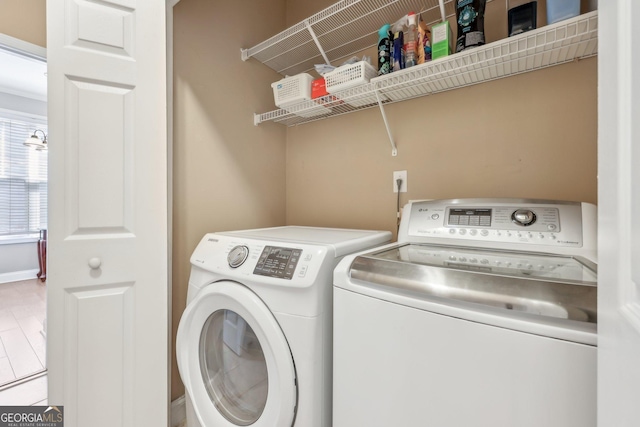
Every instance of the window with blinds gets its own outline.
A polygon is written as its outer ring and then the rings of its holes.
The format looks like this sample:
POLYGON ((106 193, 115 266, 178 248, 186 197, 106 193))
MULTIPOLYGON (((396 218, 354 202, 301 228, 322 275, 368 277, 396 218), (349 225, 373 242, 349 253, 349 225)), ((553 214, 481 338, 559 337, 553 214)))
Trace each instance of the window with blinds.
MULTIPOLYGON (((28 119, 17 119, 3 117, 0 111, 0 242, 5 238, 35 237, 39 236, 39 230, 47 228, 47 151, 39 151, 32 147, 22 144, 37 128, 47 134, 46 123, 28 119)), ((38 136, 42 137, 42 133, 38 132, 38 136)))

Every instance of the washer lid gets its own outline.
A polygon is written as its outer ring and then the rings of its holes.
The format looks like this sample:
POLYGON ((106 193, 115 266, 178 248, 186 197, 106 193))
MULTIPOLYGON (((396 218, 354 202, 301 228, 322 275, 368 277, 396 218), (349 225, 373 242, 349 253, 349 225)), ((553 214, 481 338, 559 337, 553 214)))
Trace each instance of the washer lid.
MULTIPOLYGON (((467 319, 559 338, 594 344, 597 319, 597 275, 594 264, 581 258, 548 254, 492 250, 454 246, 405 244, 357 256, 349 268, 350 284, 344 288, 417 308, 424 308, 459 318, 461 312, 467 319)), ((336 286, 343 286, 337 281, 336 286)))
POLYGON ((295 417, 297 394, 295 367, 287 340, 273 315, 266 306, 254 293, 244 286, 235 282, 223 281, 206 286, 187 307, 181 319, 177 336, 177 359, 181 377, 192 401, 195 412, 201 425, 212 425, 224 427, 245 426, 264 427, 278 425, 291 425, 295 417))

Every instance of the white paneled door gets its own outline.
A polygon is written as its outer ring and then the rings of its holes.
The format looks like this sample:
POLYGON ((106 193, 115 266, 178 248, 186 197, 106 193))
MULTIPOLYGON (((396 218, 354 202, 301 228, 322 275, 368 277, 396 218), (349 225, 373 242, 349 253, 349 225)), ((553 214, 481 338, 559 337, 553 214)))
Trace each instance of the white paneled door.
POLYGON ((599 2, 598 95, 599 218, 598 379, 598 425, 604 427, 635 427, 640 425, 640 126, 640 40, 636 20, 640 13, 640 3, 636 0, 608 0, 599 2))
POLYGON ((48 103, 49 123, 49 185, 48 334, 49 404, 64 405, 66 427, 126 427, 166 426, 168 417, 168 288, 166 40, 165 2, 148 0, 47 0, 48 103))

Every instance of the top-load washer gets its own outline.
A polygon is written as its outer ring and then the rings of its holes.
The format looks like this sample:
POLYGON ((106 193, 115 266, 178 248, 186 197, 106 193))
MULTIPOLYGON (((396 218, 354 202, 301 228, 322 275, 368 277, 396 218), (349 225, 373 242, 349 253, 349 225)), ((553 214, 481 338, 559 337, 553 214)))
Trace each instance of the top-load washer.
POLYGON ((191 256, 192 268, 189 283, 187 306, 179 324, 176 347, 178 366, 186 391, 188 427, 230 427, 250 425, 256 427, 327 427, 331 425, 332 276, 334 267, 344 255, 390 242, 391 232, 289 226, 273 228, 206 234, 191 256))
POLYGON ((334 427, 436 426, 441 427, 583 427, 596 425, 596 206, 584 203, 512 199, 461 199, 414 202, 405 207, 397 243, 344 258, 334 272, 334 427))

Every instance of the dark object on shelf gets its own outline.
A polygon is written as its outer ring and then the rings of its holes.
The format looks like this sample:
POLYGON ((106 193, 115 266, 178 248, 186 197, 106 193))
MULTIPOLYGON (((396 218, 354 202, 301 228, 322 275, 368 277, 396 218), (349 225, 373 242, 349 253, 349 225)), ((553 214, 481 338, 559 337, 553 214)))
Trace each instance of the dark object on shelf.
POLYGON ((40 230, 40 235, 37 244, 38 260, 40 269, 36 276, 43 282, 47 281, 46 280, 47 260, 47 231, 47 229, 40 230))
POLYGON ((457 31, 456 52, 460 52, 468 48, 480 46, 485 44, 484 23, 484 16, 486 0, 456 0, 456 16, 458 32, 457 31))
POLYGON ((508 31, 509 37, 523 33, 537 28, 537 1, 533 1, 528 3, 518 6, 508 10, 508 31))

